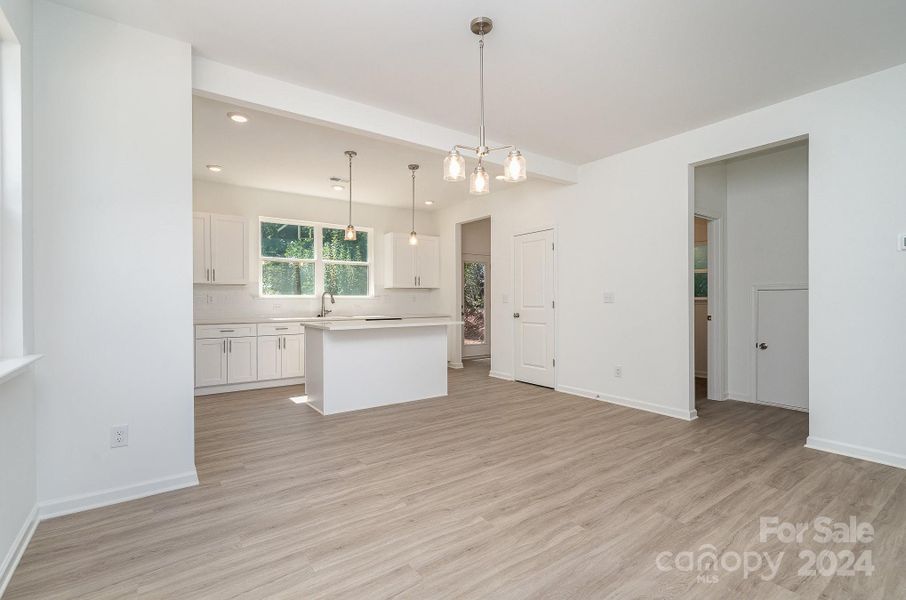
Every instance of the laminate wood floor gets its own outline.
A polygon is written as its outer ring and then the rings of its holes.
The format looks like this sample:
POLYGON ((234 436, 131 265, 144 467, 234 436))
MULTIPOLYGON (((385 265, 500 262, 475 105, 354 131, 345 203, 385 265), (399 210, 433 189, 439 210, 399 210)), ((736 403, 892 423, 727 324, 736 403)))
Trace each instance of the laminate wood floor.
POLYGON ((287 400, 302 388, 279 388, 196 398, 198 487, 41 522, 11 583, 5 599, 411 598, 415 599, 478 598, 681 598, 685 599, 906 598, 906 485, 904 471, 806 449, 807 414, 734 402, 701 402, 699 420, 690 423, 526 385, 487 378, 487 367, 474 363, 450 374, 450 397, 327 417, 287 400), (698 551, 708 543, 718 552, 786 552, 775 578, 721 571, 713 584, 697 580, 698 571, 659 571, 655 561, 660 552, 698 551), (844 521, 852 515, 875 526, 871 543, 783 544, 774 539, 759 542, 759 516, 775 516, 784 521, 805 522, 821 515, 844 521), (871 577, 799 575, 799 549, 871 551, 875 571, 871 577))

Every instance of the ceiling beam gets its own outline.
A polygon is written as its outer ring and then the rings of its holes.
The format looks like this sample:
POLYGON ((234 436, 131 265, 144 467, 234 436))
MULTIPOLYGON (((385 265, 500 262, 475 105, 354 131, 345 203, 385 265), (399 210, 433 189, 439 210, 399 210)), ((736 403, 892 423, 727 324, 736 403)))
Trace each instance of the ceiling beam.
MULTIPOLYGON (((201 57, 193 57, 193 88, 198 94, 248 107, 382 139, 395 141, 437 151, 440 157, 456 144, 469 143, 475 136, 385 110, 220 63, 201 57)), ((526 160, 529 173, 541 178, 561 183, 576 183, 578 179, 578 166, 557 159, 533 153, 520 148, 526 160)), ((485 160, 494 164, 501 164, 507 153, 498 153, 485 160)), ((489 146, 499 145, 491 140, 489 146)))

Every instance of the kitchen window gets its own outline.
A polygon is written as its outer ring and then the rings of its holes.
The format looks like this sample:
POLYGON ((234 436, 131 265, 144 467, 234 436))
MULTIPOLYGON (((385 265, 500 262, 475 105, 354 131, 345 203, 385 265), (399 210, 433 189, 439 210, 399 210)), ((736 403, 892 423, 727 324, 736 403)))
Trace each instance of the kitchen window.
POLYGON ((372 230, 357 227, 357 240, 345 241, 343 226, 269 218, 261 218, 259 234, 260 280, 260 296, 265 297, 315 297, 326 291, 342 297, 369 297, 373 295, 372 288, 372 230))

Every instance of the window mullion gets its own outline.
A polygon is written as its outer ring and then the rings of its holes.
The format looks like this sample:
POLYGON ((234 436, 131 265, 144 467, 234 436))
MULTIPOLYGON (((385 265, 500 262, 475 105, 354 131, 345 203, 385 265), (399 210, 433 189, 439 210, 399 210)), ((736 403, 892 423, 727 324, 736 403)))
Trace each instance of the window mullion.
POLYGON ((323 228, 320 226, 315 226, 315 245, 314 249, 315 265, 315 294, 317 298, 322 295, 325 289, 324 280, 325 275, 322 252, 323 228))

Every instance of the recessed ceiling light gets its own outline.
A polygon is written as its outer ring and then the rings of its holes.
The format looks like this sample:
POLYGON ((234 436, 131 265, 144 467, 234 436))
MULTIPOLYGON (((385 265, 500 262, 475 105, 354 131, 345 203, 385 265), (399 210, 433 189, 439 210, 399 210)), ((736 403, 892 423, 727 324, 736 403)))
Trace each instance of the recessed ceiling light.
POLYGON ((249 121, 249 119, 246 115, 236 112, 228 112, 227 115, 231 120, 237 123, 245 123, 249 121))
POLYGON ((423 203, 426 205, 432 205, 435 203, 431 200, 427 200, 423 203))
POLYGON ((219 165, 214 164, 205 165, 207 169, 212 172, 217 173, 221 172, 223 169, 223 167, 219 165))
POLYGON ((494 177, 496 178, 494 179, 499 180, 504 180, 505 178, 505 176, 503 175, 498 175, 494 177))
POLYGON ((337 191, 341 191, 345 190, 345 187, 343 185, 337 184, 333 184, 332 187, 333 190, 337 191))

